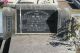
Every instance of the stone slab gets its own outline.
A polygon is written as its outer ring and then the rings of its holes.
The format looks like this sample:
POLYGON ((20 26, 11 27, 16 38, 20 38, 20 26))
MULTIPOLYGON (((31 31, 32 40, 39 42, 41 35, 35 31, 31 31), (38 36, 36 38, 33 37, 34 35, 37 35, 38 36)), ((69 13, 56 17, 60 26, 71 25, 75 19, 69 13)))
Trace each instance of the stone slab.
POLYGON ((49 35, 43 36, 45 35, 40 36, 42 35, 38 36, 40 35, 30 35, 28 36, 13 36, 11 40, 10 48, 9 49, 9 53, 73 53, 73 51, 66 50, 68 49, 64 46, 58 46, 54 47, 48 43, 51 41, 51 37, 49 35))

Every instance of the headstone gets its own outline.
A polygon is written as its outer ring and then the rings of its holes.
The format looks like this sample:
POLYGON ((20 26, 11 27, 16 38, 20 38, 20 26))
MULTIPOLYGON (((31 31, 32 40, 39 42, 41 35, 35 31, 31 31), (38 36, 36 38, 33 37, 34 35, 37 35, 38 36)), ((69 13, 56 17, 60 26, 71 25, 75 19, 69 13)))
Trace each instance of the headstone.
POLYGON ((17 17, 16 15, 17 19, 17 33, 56 33, 57 31, 57 24, 58 16, 58 12, 56 8, 57 7, 55 7, 52 5, 42 5, 38 4, 38 5, 33 4, 29 5, 28 3, 28 5, 24 4, 19 5, 18 3, 16 6, 16 11, 17 9, 16 13, 17 11, 17 17))
POLYGON ((3 20, 2 15, 2 11, 0 11, 0 33, 3 33, 3 20))
POLYGON ((58 18, 58 15, 57 14, 59 13, 57 11, 54 11, 54 10, 21 10, 21 20, 20 20, 20 10, 17 10, 17 33, 20 33, 20 30, 22 30, 22 33, 50 33, 51 32, 51 33, 54 33, 57 32, 57 18, 58 18), (21 29, 20 27, 22 27, 21 29), (22 25, 22 26, 21 25, 22 25))

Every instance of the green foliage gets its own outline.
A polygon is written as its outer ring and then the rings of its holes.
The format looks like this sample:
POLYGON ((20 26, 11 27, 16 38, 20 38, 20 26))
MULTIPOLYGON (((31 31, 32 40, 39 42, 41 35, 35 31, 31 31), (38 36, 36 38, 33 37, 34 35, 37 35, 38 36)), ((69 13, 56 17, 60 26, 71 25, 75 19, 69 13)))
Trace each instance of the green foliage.
POLYGON ((75 37, 77 39, 76 33, 75 30, 78 30, 80 28, 80 24, 69 23, 68 30, 68 34, 66 35, 64 35, 63 40, 70 40, 73 36, 75 40, 75 37))
POLYGON ((77 24, 73 26, 75 30, 80 28, 80 24, 77 24))
POLYGON ((1 2, 0 3, 0 8, 3 8, 3 4, 5 3, 1 2))
MULTIPOLYGON (((80 24, 79 24, 72 22, 71 25, 72 23, 71 28, 71 30, 69 30, 70 32, 69 31, 67 36, 69 41, 71 39, 74 41, 78 40, 79 42, 79 35, 78 37, 75 31, 79 29, 80 29, 80 24), (72 39, 72 37, 73 37, 73 38, 72 39)), ((74 42, 74 44, 75 44, 75 43, 74 42)))

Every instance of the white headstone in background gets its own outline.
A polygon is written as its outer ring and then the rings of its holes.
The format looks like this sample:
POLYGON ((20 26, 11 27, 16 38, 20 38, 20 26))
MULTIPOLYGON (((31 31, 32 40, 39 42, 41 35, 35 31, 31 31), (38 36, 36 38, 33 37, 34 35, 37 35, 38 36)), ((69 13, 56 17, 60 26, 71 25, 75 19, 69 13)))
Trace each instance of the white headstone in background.
POLYGON ((2 11, 0 11, 0 33, 3 33, 3 24, 2 15, 2 11))
POLYGON ((3 2, 5 0, 0 0, 0 2, 3 2))
POLYGON ((37 0, 22 0, 19 2, 28 2, 26 3, 30 2, 34 2, 32 3, 37 4, 37 0))

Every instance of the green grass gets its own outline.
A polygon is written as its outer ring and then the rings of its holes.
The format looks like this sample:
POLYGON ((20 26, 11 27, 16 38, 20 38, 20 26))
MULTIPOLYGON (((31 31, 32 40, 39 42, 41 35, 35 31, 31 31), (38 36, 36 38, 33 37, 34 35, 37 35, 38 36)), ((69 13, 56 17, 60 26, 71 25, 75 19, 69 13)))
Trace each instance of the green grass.
POLYGON ((0 8, 0 13, 2 10, 2 8, 0 8))
POLYGON ((75 10, 71 10, 71 13, 74 14, 80 14, 80 10, 76 9, 75 10))

